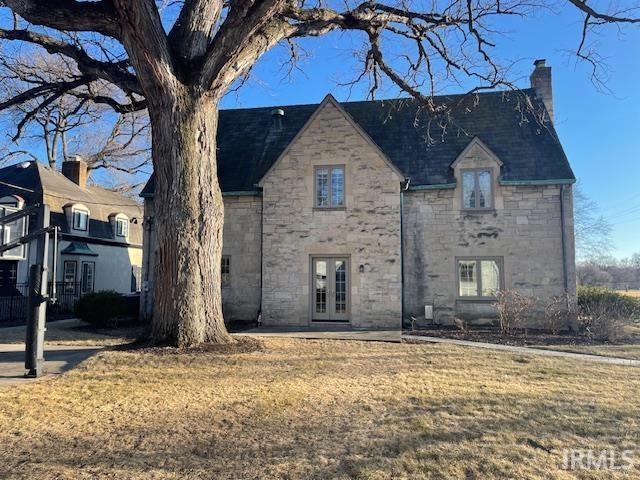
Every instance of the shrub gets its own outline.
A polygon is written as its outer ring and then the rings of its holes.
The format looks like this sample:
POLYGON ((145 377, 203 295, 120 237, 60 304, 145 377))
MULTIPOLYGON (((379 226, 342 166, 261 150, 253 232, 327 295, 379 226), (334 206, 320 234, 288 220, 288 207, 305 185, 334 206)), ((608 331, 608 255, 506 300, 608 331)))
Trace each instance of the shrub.
POLYGON ((515 291, 507 290, 497 292, 495 305, 498 311, 500 330, 502 334, 511 335, 519 328, 523 326, 526 319, 530 314, 535 304, 535 299, 521 294, 515 291))
POLYGON ((613 340, 621 335, 624 325, 631 320, 640 316, 640 300, 623 295, 610 289, 599 287, 578 287, 578 316, 581 333, 591 338, 602 340, 613 340))
POLYGON ((77 301, 74 310, 77 317, 91 324, 99 327, 114 328, 118 326, 118 322, 127 317, 135 317, 137 313, 136 303, 129 298, 114 291, 101 291, 84 295, 77 301))
POLYGON ((574 325, 577 314, 577 307, 575 297, 565 294, 551 297, 544 307, 544 314, 543 321, 541 326, 546 330, 555 335, 559 334, 562 329, 574 325))

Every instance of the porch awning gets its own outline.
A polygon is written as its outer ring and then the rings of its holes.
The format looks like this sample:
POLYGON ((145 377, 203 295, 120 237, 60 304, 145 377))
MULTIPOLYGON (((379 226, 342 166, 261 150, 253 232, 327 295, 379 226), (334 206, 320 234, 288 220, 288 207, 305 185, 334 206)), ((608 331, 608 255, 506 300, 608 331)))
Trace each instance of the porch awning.
POLYGON ((96 253, 88 246, 86 242, 72 241, 68 246, 61 250, 61 254, 72 255, 98 256, 98 253, 96 253))

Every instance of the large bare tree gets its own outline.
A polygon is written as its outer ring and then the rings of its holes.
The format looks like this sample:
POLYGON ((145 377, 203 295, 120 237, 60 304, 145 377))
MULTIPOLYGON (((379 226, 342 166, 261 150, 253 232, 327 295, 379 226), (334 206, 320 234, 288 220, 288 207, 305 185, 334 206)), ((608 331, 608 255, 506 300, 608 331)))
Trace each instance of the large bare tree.
MULTIPOLYGON (((80 85, 78 89, 70 90, 46 105, 42 105, 41 98, 31 98, 6 109, 2 114, 3 123, 8 126, 0 136, 0 153, 2 162, 23 158, 36 158, 43 152, 50 167, 57 170, 61 165, 61 160, 71 155, 80 155, 87 163, 90 171, 105 170, 109 180, 123 188, 134 186, 138 173, 144 172, 150 163, 150 130, 146 111, 115 113, 108 105, 95 103, 85 95, 87 87, 80 85)), ((71 80, 80 74, 74 63, 60 56, 37 51, 24 55, 0 55, 0 103, 9 102, 28 88, 71 80)), ((105 82, 93 82, 91 93, 109 96, 117 94, 115 87, 105 82)), ((108 180, 102 175, 102 180, 108 180)))
MULTIPOLYGON (((184 346, 205 342, 232 342, 225 328, 221 310, 220 276, 223 218, 223 205, 216 168, 216 135, 219 99, 270 49, 283 41, 291 44, 301 37, 317 37, 336 30, 350 31, 364 39, 364 73, 376 88, 383 76, 423 104, 430 114, 443 114, 430 98, 440 74, 469 79, 476 83, 471 92, 508 84, 504 69, 492 58, 492 37, 496 37, 496 19, 513 15, 525 15, 546 7, 550 0, 468 0, 332 2, 299 0, 110 0, 92 1, 60 0, 1 0, 16 17, 0 30, 0 41, 34 45, 72 61, 78 73, 67 79, 31 87, 0 105, 3 109, 36 97, 44 108, 71 90, 79 97, 110 106, 119 113, 147 108, 151 123, 155 194, 157 243, 155 301, 152 333, 154 341, 184 346), (119 96, 96 94, 91 86, 98 82, 108 82, 119 88, 119 96)), ((633 11, 594 7, 585 0, 568 0, 584 13, 583 39, 589 30, 605 23, 638 23, 633 11)), ((579 53, 588 56, 581 43, 579 53)))

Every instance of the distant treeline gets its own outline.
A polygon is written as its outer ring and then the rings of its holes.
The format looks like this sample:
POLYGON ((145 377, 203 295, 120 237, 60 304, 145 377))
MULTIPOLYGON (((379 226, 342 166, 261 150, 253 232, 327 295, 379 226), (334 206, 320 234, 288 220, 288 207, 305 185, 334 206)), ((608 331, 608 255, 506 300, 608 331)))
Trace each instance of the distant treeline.
POLYGON ((640 253, 635 253, 631 257, 622 259, 607 258, 593 259, 588 261, 582 262, 577 265, 577 276, 579 285, 603 286, 619 290, 635 290, 640 289, 640 253))

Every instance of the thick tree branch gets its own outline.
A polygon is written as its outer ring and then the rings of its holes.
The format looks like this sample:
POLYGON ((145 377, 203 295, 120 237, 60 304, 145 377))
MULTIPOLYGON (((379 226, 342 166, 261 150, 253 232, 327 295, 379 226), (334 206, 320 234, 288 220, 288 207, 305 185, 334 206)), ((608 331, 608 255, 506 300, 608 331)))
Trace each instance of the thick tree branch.
POLYGON ((89 2, 81 2, 73 0, 2 0, 5 4, 24 19, 33 24, 65 31, 88 31, 97 32, 115 38, 119 38, 120 32, 112 2, 108 0, 89 2))
POLYGON ((99 61, 91 57, 80 47, 47 35, 27 30, 8 30, 0 29, 0 39, 28 42, 43 47, 49 54, 59 54, 74 60, 79 70, 84 74, 94 76, 117 86, 127 93, 142 94, 136 76, 127 70, 128 64, 127 60, 116 62, 107 62, 99 61))
POLYGON ((215 35, 215 28, 219 20, 223 5, 222 0, 185 0, 177 20, 169 34, 169 43, 177 60, 185 63, 196 58, 201 57, 205 54, 215 35))

